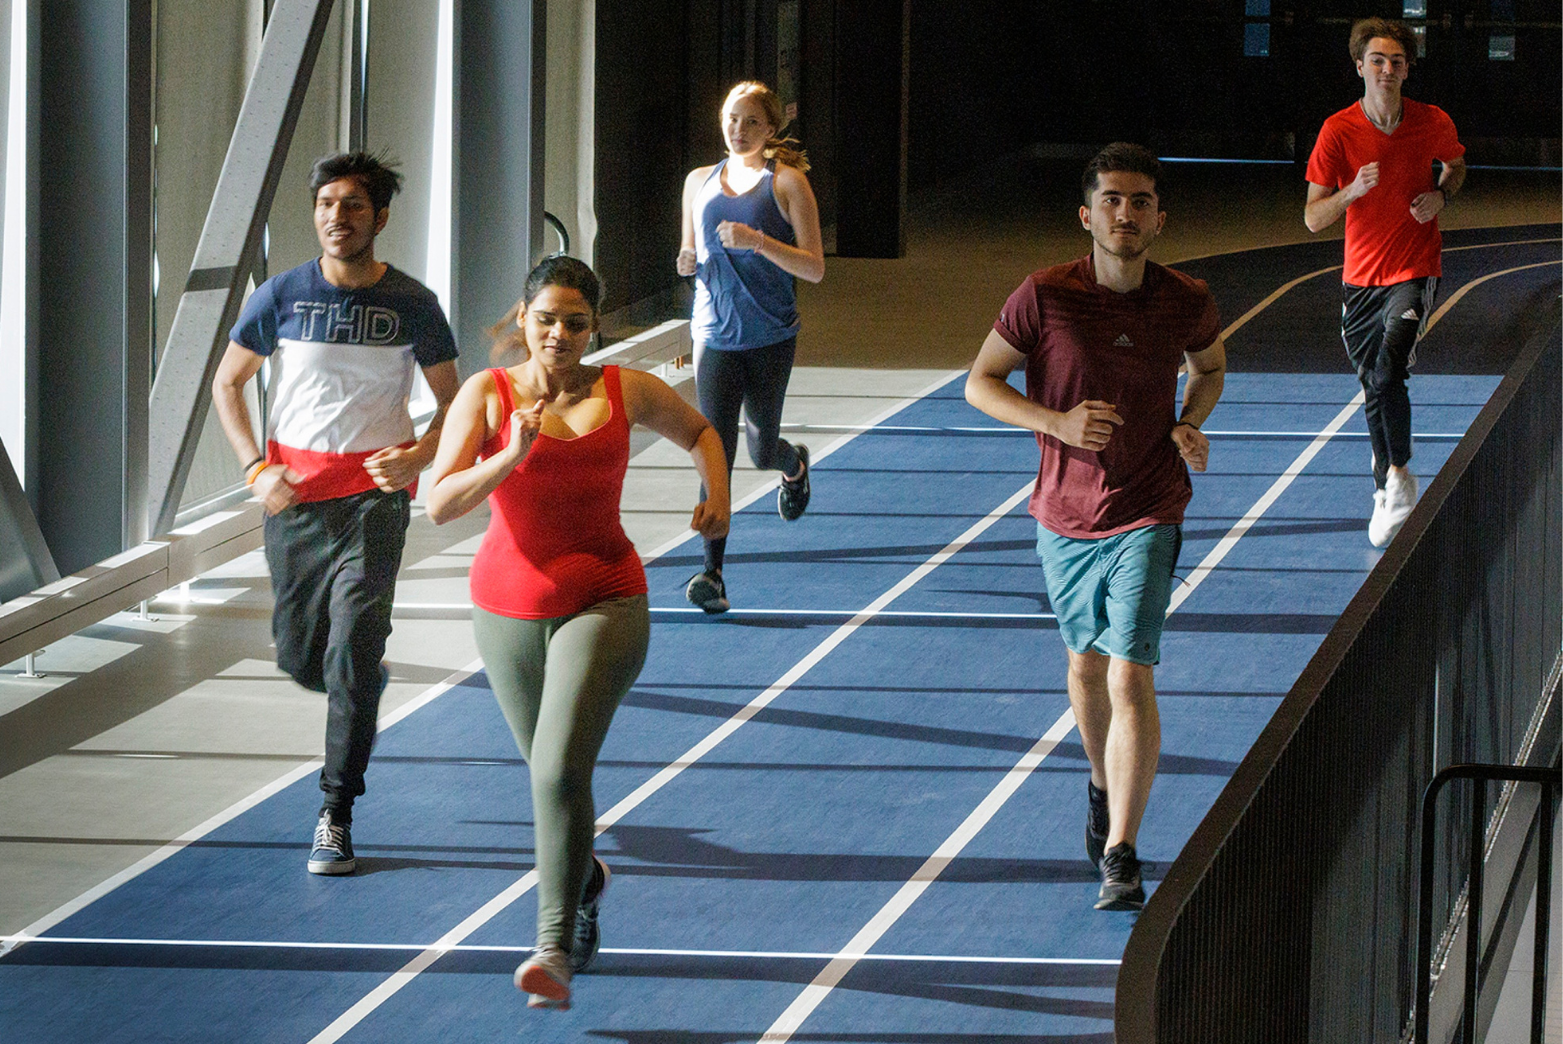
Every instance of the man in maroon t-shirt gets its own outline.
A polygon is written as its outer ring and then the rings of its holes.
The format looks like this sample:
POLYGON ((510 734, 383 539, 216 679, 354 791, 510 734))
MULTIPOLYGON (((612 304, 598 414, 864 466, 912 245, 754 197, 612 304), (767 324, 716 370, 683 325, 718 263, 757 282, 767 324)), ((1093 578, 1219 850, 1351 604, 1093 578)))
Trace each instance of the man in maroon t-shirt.
POLYGON ((1035 272, 1010 296, 982 347, 966 383, 966 400, 995 419, 1034 431, 1042 457, 1029 511, 1038 520, 1038 553, 1052 606, 1068 653, 1069 699, 1090 765, 1086 849, 1103 874, 1097 909, 1140 909, 1145 899, 1135 842, 1159 759, 1160 731, 1153 677, 1191 486, 1187 469, 1205 470, 1210 443, 1198 428, 1220 399, 1226 358, 1215 304, 1204 283, 1148 261, 1146 253, 1166 220, 1158 195, 1159 162, 1143 147, 1115 142, 1096 156, 1083 173, 1080 218, 1094 245, 1086 258, 1035 272), (1024 396, 1007 383, 1008 374, 1023 366, 1027 376, 1024 396), (1176 403, 1179 366, 1189 373, 1180 409, 1176 403))
POLYGON ((1375 494, 1368 535, 1373 546, 1387 546, 1415 504, 1418 484, 1408 466, 1411 455, 1411 410, 1406 385, 1417 341, 1431 311, 1441 266, 1441 240, 1436 216, 1459 189, 1465 177, 1464 151, 1452 121, 1441 109, 1400 96, 1415 50, 1415 37, 1404 23, 1373 17, 1356 22, 1349 37, 1349 51, 1365 84, 1363 98, 1325 120, 1308 163, 1305 224, 1316 233, 1345 216, 1342 339, 1364 389, 1364 411, 1371 441, 1375 494), (1441 168, 1436 183, 1431 172, 1436 161, 1441 168))

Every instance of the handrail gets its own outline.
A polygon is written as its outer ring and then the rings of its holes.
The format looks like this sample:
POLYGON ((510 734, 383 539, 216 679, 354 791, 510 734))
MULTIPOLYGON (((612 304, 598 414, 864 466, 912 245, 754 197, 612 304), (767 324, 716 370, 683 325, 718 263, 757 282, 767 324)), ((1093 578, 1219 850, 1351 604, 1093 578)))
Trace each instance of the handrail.
POLYGON ((681 361, 693 353, 693 345, 689 320, 677 319, 667 321, 584 357, 581 362, 588 365, 597 365, 608 362, 620 365, 655 363, 658 367, 658 375, 665 378, 667 365, 681 366, 681 361))
POLYGON ((31 654, 84 628, 137 605, 204 572, 262 545, 261 504, 252 500, 236 509, 216 513, 172 532, 167 539, 146 542, 22 596, 0 603, 0 663, 8 663, 31 654))
MULTIPOLYGON (((148 541, 24 595, 0 603, 0 663, 8 663, 33 654, 60 639, 146 601, 156 595, 262 545, 262 510, 257 500, 231 506, 230 499, 250 492, 237 487, 219 494, 207 503, 216 509, 188 522, 161 540, 148 541)), ((657 366, 664 376, 669 365, 677 366, 693 351, 688 319, 670 320, 589 355, 583 361, 589 364, 611 362, 623 365, 657 366)))
MULTIPOLYGON (((1483 728, 1472 717, 1487 704, 1485 676, 1499 672, 1527 697, 1504 713, 1523 719, 1545 710, 1554 680, 1546 673, 1560 651, 1558 494, 1563 453, 1555 398, 1561 359, 1556 301, 1550 297, 1522 318, 1523 349, 1407 520, 1271 717, 1151 896, 1125 947, 1115 995, 1115 1035, 1122 1044, 1165 1044, 1263 1034, 1275 1044, 1314 1039, 1388 1039, 1408 1026, 1415 978, 1394 954, 1415 928, 1409 899, 1386 905, 1388 895, 1415 887, 1416 867, 1384 844, 1416 830, 1414 798, 1433 772, 1431 743, 1460 743, 1443 759, 1533 762, 1513 749, 1512 736, 1483 728), (1381 938, 1348 952, 1337 945, 1346 926, 1372 917, 1381 938), (1351 890, 1365 859, 1375 883, 1351 890), (1257 1011, 1241 999, 1264 991, 1268 1003, 1257 1011), (1508 487, 1523 472, 1525 487, 1508 487)), ((1556 732, 1556 705, 1548 711, 1547 737, 1556 732)))
POLYGON ((545 210, 543 216, 545 223, 552 227, 560 239, 561 243, 559 253, 567 255, 570 253, 570 238, 567 230, 562 221, 556 216, 545 210))
MULTIPOLYGON (((1504 781, 1539 784, 1543 787, 1540 809, 1532 1009, 1532 1042, 1538 1044, 1543 1040, 1550 909, 1553 818, 1553 789, 1563 787, 1558 769, 1494 764, 1457 764, 1438 772, 1423 793, 1422 809, 1417 951, 1417 988, 1413 1044, 1429 1044, 1429 1016, 1432 986, 1433 883, 1435 864, 1436 801, 1445 785, 1455 780, 1504 781)), ((1473 787, 1469 822, 1470 838, 1470 872, 1467 888, 1462 1044, 1474 1044, 1476 1031, 1484 857, 1487 812, 1485 788, 1473 787)))

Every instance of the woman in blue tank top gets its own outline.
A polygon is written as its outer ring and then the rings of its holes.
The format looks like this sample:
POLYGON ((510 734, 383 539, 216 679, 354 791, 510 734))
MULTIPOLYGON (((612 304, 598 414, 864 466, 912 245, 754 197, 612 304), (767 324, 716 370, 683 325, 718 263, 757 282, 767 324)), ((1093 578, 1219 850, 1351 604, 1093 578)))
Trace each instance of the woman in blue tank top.
MULTIPOLYGON (((757 469, 782 471, 777 510, 788 522, 802 516, 810 497, 807 447, 792 445, 779 437, 782 408, 795 353, 798 327, 794 277, 817 283, 824 275, 824 256, 816 201, 806 177, 808 162, 793 140, 775 137, 785 122, 778 96, 762 83, 748 80, 735 86, 724 101, 721 123, 729 155, 722 162, 690 171, 684 186, 678 274, 696 277, 696 295, 691 325, 695 349, 697 391, 700 408, 722 439, 730 473, 736 449, 740 407, 746 419, 747 449, 757 469)), ((726 537, 705 540, 705 566, 686 585, 686 598, 707 612, 720 613, 730 608, 722 572, 726 537)))

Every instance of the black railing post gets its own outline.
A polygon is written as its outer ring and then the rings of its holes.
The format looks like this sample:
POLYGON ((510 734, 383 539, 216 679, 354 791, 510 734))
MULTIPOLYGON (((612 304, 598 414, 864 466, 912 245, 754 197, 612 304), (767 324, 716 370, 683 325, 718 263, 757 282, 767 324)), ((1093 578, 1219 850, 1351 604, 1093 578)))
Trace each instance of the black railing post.
POLYGON ((1534 933, 1532 1021, 1531 1037, 1532 1044, 1543 1044, 1544 1035, 1547 980, 1547 967, 1551 901, 1553 832, 1554 820, 1553 786, 1543 786, 1540 809, 1538 871, 1534 933))
POLYGON ((1464 971, 1464 1011, 1461 1037, 1463 1044, 1476 1044, 1477 1003, 1481 952, 1480 944, 1482 895, 1486 824, 1486 781, 1479 778, 1473 781, 1471 800, 1471 815, 1469 827, 1471 833, 1467 898, 1467 922, 1466 959, 1464 971))
POLYGON ((1413 1044, 1426 1044, 1428 1039, 1431 987, 1433 900, 1433 885, 1435 856, 1436 798, 1442 786, 1441 774, 1429 784, 1423 795, 1419 888, 1418 933, 1416 956, 1419 973, 1416 978, 1415 1017, 1413 1044))
POLYGON ((1445 784, 1459 778, 1474 781, 1469 826, 1471 837, 1466 912, 1467 929, 1461 1041, 1470 1044, 1475 1042, 1481 951, 1479 943, 1481 916, 1486 826, 1486 783, 1493 781, 1540 784, 1542 791, 1539 809, 1536 914, 1531 1037, 1533 1044, 1542 1044, 1545 1016, 1547 948, 1551 900, 1554 789, 1563 785, 1557 769, 1502 765, 1464 764, 1451 766, 1437 773, 1424 790, 1422 807, 1416 953, 1417 969, 1411 1044, 1429 1044, 1432 961, 1433 885, 1435 856, 1436 801, 1445 784))

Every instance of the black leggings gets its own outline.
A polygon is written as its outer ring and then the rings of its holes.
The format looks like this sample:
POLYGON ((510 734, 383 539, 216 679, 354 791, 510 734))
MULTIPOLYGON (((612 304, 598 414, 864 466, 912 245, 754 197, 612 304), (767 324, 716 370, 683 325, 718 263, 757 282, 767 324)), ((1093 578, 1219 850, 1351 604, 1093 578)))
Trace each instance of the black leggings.
MULTIPOLYGON (((800 460, 792 445, 779 437, 782 410, 796 350, 795 336, 768 346, 739 350, 718 350, 695 346, 697 392, 700 410, 720 435, 731 475, 736 451, 741 406, 746 422, 747 448, 755 467, 762 470, 781 470, 785 476, 796 473, 800 460)), ((727 538, 705 540, 705 571, 721 571, 727 538)))

